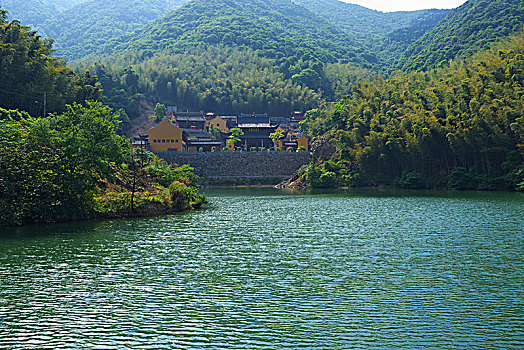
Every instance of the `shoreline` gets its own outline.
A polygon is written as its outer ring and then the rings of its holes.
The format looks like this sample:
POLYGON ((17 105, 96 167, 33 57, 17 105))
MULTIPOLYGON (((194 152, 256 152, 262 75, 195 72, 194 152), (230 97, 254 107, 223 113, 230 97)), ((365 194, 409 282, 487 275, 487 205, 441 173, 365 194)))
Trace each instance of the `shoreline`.
POLYGON ((26 223, 20 225, 0 226, 0 229, 14 229, 24 227, 48 225, 61 224, 80 222, 102 221, 109 220, 131 219, 140 218, 149 218, 188 212, 204 209, 205 203, 203 206, 186 208, 187 209, 167 208, 164 210, 147 210, 142 213, 137 212, 128 214, 116 213, 107 213, 80 217, 64 218, 52 221, 45 221, 26 223))

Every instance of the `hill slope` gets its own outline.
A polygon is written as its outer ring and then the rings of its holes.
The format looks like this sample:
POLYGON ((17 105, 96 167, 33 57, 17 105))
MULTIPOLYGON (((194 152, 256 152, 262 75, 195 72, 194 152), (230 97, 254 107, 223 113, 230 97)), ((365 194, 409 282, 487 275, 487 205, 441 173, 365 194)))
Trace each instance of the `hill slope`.
POLYGON ((397 12, 386 13, 369 9, 362 6, 343 2, 336 0, 292 0, 297 4, 326 19, 331 23, 340 26, 348 35, 357 40, 371 50, 376 51, 379 56, 387 62, 391 58, 391 54, 404 51, 410 44, 421 36, 429 29, 435 26, 448 14, 450 10, 440 10, 432 9, 428 10, 397 12))
POLYGON ((194 0, 147 27, 113 41, 104 47, 104 52, 117 52, 125 50, 139 50, 162 51, 166 49, 179 52, 202 45, 219 45, 233 47, 244 47, 254 49, 261 55, 281 61, 316 60, 323 62, 331 62, 341 59, 351 61, 369 67, 377 63, 376 57, 363 48, 340 29, 302 7, 287 0, 194 0))
POLYGON ((62 0, 58 1, 42 0, 6 0, 1 3, 3 8, 8 10, 11 18, 18 18, 22 24, 36 27, 40 33, 55 40, 55 48, 61 56, 71 59, 81 58, 95 53, 101 45, 111 39, 132 31, 156 19, 160 18, 170 11, 183 5, 190 0, 62 0))
MULTIPOLYGON (((322 186, 333 185, 335 181, 342 186, 397 185, 408 188, 493 189, 524 189, 524 106, 522 102, 524 91, 524 33, 500 43, 487 52, 481 52, 464 60, 456 59, 448 66, 426 72, 397 73, 389 79, 378 78, 372 82, 363 82, 355 86, 352 93, 341 100, 329 114, 324 111, 314 110, 306 113, 305 120, 301 127, 314 135, 324 136, 318 140, 329 140, 336 148, 325 164, 317 163, 317 168, 311 167, 302 178, 311 186, 322 186)), ((312 147, 319 149, 330 149, 327 147, 312 147)))
POLYGON ((431 69, 443 61, 447 61, 456 57, 464 57, 472 54, 477 51, 488 48, 490 44, 511 34, 518 32, 524 24, 524 0, 515 0, 511 1, 505 0, 470 0, 451 12, 439 25, 429 30, 419 39, 411 45, 403 54, 399 67, 404 70, 431 69))
POLYGON ((19 20, 24 25, 40 28, 45 21, 56 17, 64 11, 82 3, 89 1, 87 0, 55 0, 57 1, 49 0, 1 0, 0 6, 4 9, 9 11, 9 18, 19 20))
POLYGON ((370 47, 378 47, 381 41, 396 31, 414 27, 421 23, 432 23, 435 27, 449 12, 449 10, 427 10, 395 12, 383 12, 372 10, 362 6, 343 2, 336 0, 293 0, 293 2, 328 20, 344 29, 346 33, 370 47))

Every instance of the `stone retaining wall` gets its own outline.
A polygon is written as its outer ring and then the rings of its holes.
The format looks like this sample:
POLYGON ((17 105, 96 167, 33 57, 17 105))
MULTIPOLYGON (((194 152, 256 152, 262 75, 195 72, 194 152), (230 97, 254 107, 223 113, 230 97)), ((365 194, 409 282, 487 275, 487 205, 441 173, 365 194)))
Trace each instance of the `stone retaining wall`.
POLYGON ((201 177, 208 178, 221 178, 228 179, 251 178, 278 178, 285 179, 290 177, 302 166, 310 163, 312 156, 309 152, 210 152, 188 153, 166 152, 156 154, 161 158, 172 164, 187 164, 195 169, 195 173, 201 177))

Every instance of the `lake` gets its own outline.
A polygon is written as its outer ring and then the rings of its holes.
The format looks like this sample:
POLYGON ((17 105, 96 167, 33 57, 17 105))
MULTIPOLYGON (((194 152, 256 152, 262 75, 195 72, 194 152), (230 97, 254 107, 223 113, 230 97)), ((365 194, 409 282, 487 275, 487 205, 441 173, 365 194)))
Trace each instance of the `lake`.
POLYGON ((211 204, 204 210, 153 218, 64 224, 3 230, 0 234, 0 348, 15 349, 322 349, 524 349, 524 194, 512 193, 385 191, 325 191, 294 193, 273 189, 210 189, 205 191, 211 204))

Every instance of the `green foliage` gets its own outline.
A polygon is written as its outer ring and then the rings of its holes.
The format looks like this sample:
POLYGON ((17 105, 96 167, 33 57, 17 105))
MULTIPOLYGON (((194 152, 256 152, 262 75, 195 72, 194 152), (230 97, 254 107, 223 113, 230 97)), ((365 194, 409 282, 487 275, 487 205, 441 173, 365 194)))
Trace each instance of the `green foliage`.
POLYGON ((335 25, 313 14, 304 8, 286 0, 194 0, 176 11, 170 13, 151 25, 107 43, 102 49, 109 54, 126 50, 143 50, 158 52, 168 49, 180 53, 199 46, 214 46, 219 44, 229 47, 249 48, 256 51, 260 56, 276 59, 279 63, 296 62, 300 59, 326 62, 335 62, 341 58, 370 68, 377 60, 372 53, 356 46, 357 42, 353 40, 335 25))
POLYGON ((448 176, 447 188, 454 190, 472 190, 477 189, 479 184, 478 177, 474 169, 467 170, 466 168, 462 167, 453 168, 448 176))
POLYGON ((216 139, 221 139, 221 130, 213 124, 209 124, 209 133, 216 139))
POLYGON ((148 158, 147 163, 144 168, 149 176, 150 176, 163 187, 167 187, 174 182, 180 182, 193 187, 197 186, 199 181, 199 177, 193 173, 194 169, 187 165, 178 166, 174 165, 169 165, 163 160, 148 152, 147 155, 148 158))
POLYGON ((293 82, 299 85, 306 86, 313 90, 318 90, 321 86, 322 80, 319 74, 314 70, 310 68, 306 68, 299 73, 292 76, 293 82))
POLYGON ((179 7, 189 0, 52 0, 4 0, 1 5, 12 13, 13 17, 20 19, 22 23, 36 27, 47 36, 55 38, 58 44, 58 54, 71 59, 76 59, 94 54, 107 41, 118 37, 163 16, 173 9, 179 7))
POLYGON ((111 109, 98 102, 89 102, 84 106, 75 103, 62 114, 37 119, 25 116, 18 120, 10 118, 0 119, 0 126, 3 132, 0 136, 0 226, 68 220, 102 215, 107 216, 147 213, 153 209, 163 212, 173 209, 183 209, 200 206, 206 202, 205 197, 198 193, 198 178, 187 165, 179 167, 167 164, 152 154, 141 149, 131 151, 128 140, 116 134, 119 121, 111 109), (185 187, 183 200, 174 200, 173 194, 167 197, 167 187, 175 182, 185 187), (180 203, 188 204, 179 208, 180 203))
POLYGON ((327 170, 325 166, 316 167, 312 161, 303 175, 302 179, 305 184, 314 188, 324 188, 335 187, 337 184, 337 176, 335 172, 327 170))
POLYGON ((280 149, 280 141, 284 136, 283 131, 279 129, 269 135, 269 136, 272 141, 274 145, 275 149, 280 149))
POLYGON ((450 10, 435 10, 437 9, 415 11, 385 12, 376 11, 357 5, 335 0, 294 0, 294 2, 332 23, 342 28, 349 37, 356 41, 367 50, 376 54, 379 61, 375 67, 387 71, 395 67, 401 54, 411 44, 427 31, 435 26, 448 14, 450 10))
POLYGON ((116 135, 117 119, 110 109, 94 102, 90 102, 85 106, 76 104, 67 107, 67 111, 62 114, 39 119, 28 118, 17 121, 6 119, 0 121, 3 135, 0 141, 0 225, 8 225, 52 221, 88 215, 92 211, 94 204, 93 199, 98 181, 102 178, 109 178, 115 165, 123 162, 129 150, 129 146, 126 140, 116 135))
POLYGON ((241 141, 240 136, 244 135, 243 131, 239 128, 233 128, 229 131, 231 131, 231 135, 229 139, 232 144, 235 145, 236 143, 241 141))
POLYGON ((118 71, 114 72, 102 65, 96 63, 88 68, 92 75, 96 75, 103 89, 105 98, 104 103, 114 109, 119 111, 123 125, 121 129, 126 130, 126 116, 131 119, 138 117, 139 113, 138 105, 143 96, 137 92, 138 88, 138 77, 134 71, 128 67, 121 67, 118 71), (126 112, 121 114, 120 111, 126 112))
POLYGON ((29 118, 30 116, 27 112, 16 110, 8 110, 1 108, 0 109, 0 120, 10 119, 11 120, 18 121, 29 118))
POLYGON ((306 86, 299 86, 276 69, 274 60, 260 57, 255 51, 248 49, 232 49, 214 46, 204 49, 196 49, 182 54, 162 53, 149 57, 142 53, 128 53, 111 56, 95 62, 86 61, 77 65, 80 71, 87 70, 98 76, 108 99, 106 103, 116 109, 125 108, 131 119, 137 114, 126 106, 144 97, 151 101, 161 101, 162 104, 178 106, 182 109, 193 110, 209 110, 217 113, 232 114, 250 113, 254 111, 263 111, 275 116, 287 116, 294 110, 305 110, 321 103, 321 95, 306 86))
POLYGON ((491 44, 509 35, 517 33, 522 27, 524 20, 524 2, 520 1, 494 0, 470 0, 451 12, 439 25, 429 30, 419 39, 412 44, 403 54, 398 67, 405 70, 426 69, 434 68, 441 64, 446 64, 452 59, 458 57, 467 57, 480 50, 488 49, 491 44))
POLYGON ((401 176, 397 181, 396 183, 399 187, 409 189, 422 189, 425 187, 424 178, 423 174, 419 172, 412 172, 404 171, 401 176))
POLYGON ((154 111, 154 115, 156 118, 157 122, 161 121, 162 119, 166 118, 167 114, 167 109, 165 105, 158 103, 156 104, 154 111))
POLYGON ((490 51, 478 54, 467 60, 456 60, 448 67, 425 72, 398 73, 389 79, 378 78, 371 82, 363 82, 354 87, 352 93, 341 100, 330 113, 320 110, 309 111, 300 128, 322 134, 330 130, 326 136, 337 148, 334 161, 348 161, 344 167, 346 174, 336 170, 339 183, 348 183, 351 172, 355 172, 370 185, 392 184, 399 178, 398 184, 405 187, 422 186, 419 174, 423 174, 423 187, 445 186, 458 189, 513 189, 520 188, 524 152, 523 123, 524 69, 524 33, 499 44, 490 51))
POLYGON ((52 40, 48 39, 44 40, 34 31, 15 20, 7 22, 4 11, 0 18, 0 107, 7 109, 17 109, 29 112, 32 116, 42 116, 44 112, 44 98, 46 102, 46 112, 64 112, 66 104, 88 100, 100 100, 102 91, 101 87, 96 78, 87 72, 76 74, 66 66, 63 60, 53 57, 52 40))

